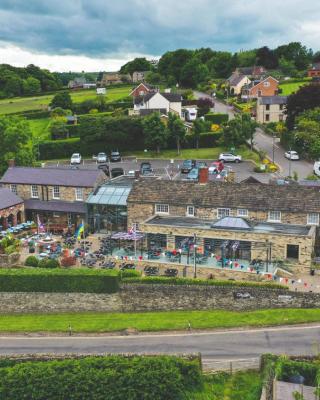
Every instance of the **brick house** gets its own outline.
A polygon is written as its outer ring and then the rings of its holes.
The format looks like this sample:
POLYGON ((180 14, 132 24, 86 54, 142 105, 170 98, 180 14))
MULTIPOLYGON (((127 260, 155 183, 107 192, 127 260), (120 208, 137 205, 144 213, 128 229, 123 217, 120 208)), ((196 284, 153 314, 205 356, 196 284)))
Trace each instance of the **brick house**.
POLYGON ((241 94, 241 98, 245 100, 255 99, 260 97, 269 96, 274 96, 278 95, 279 89, 278 90, 279 81, 274 78, 270 76, 260 81, 254 81, 247 85, 243 86, 241 94))
POLYGON ((140 181, 134 184, 127 201, 128 211, 128 226, 138 225, 140 230, 147 235, 147 240, 160 240, 166 249, 174 249, 181 240, 192 237, 196 233, 199 246, 204 249, 208 246, 213 247, 215 252, 219 252, 219 246, 227 241, 238 243, 238 249, 242 257, 250 260, 263 257, 266 245, 270 246, 270 258, 283 260, 288 259, 292 260, 294 264, 305 267, 310 267, 315 245, 319 223, 320 207, 320 196, 317 188, 294 186, 288 185, 284 186, 244 183, 240 184, 224 183, 215 183, 199 184, 181 181, 140 181))
POLYGON ((316 77, 320 77, 320 62, 316 63, 315 62, 309 70, 308 68, 308 77, 312 77, 310 78, 316 77))
POLYGON ((93 170, 58 168, 41 168, 19 167, 10 167, 6 172, 0 181, 3 187, 8 189, 23 200, 24 204, 26 219, 36 221, 39 214, 42 223, 50 223, 51 229, 65 228, 69 226, 77 226, 81 220, 86 218, 86 209, 85 202, 89 194, 100 184, 104 182, 105 178, 105 174, 100 170, 93 170))
POLYGON ((11 226, 14 226, 23 222, 24 222, 24 204, 23 200, 9 189, 7 188, 0 188, 0 230, 4 230, 11 226))
POLYGON ((283 96, 266 96, 258 98, 256 108, 256 121, 260 123, 279 122, 287 120, 286 119, 285 109, 286 110, 287 97, 283 96))
POLYGON ((134 98, 138 97, 145 96, 150 93, 154 93, 158 90, 154 87, 146 83, 140 83, 138 86, 133 89, 129 95, 134 97, 134 98))

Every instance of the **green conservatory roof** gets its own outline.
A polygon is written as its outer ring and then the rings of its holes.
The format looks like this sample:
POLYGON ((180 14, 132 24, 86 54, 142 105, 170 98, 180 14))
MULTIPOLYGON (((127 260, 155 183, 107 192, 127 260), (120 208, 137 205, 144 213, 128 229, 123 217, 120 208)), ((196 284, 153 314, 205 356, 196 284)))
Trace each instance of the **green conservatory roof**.
POLYGON ((131 190, 131 187, 122 187, 118 185, 107 184, 107 185, 99 187, 96 191, 89 195, 87 202, 89 204, 114 205, 115 206, 127 206, 127 199, 131 190))

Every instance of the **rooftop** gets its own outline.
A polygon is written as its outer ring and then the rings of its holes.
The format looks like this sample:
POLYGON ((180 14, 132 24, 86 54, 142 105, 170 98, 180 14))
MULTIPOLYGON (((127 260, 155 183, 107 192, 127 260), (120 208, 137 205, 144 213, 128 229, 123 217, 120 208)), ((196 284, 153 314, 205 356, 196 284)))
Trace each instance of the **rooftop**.
POLYGON ((35 199, 25 200, 25 209, 30 210, 48 211, 57 212, 64 212, 81 214, 85 214, 86 212, 85 204, 83 202, 79 202, 55 201, 43 201, 35 199))
POLYGON ((48 185, 62 186, 79 187, 94 187, 99 177, 105 178, 105 174, 100 170, 87 169, 47 168, 16 167, 15 167, 9 167, 0 181, 0 183, 5 184, 48 185))
POLYGON ((261 105, 283 105, 287 103, 287 97, 285 96, 262 96, 264 97, 260 97, 258 100, 261 105))
POLYGON ((23 203, 23 200, 18 196, 10 190, 6 188, 0 188, 0 210, 2 210, 13 206, 19 204, 23 203))

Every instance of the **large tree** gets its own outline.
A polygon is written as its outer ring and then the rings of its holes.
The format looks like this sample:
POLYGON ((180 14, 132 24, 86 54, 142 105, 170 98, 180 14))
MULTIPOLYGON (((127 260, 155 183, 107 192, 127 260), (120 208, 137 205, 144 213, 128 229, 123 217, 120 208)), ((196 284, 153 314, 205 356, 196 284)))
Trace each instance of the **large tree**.
POLYGON ((69 93, 65 91, 64 91, 56 94, 53 98, 50 104, 51 107, 54 108, 61 107, 59 108, 68 109, 72 109, 72 105, 73 106, 71 97, 69 93))
POLYGON ((167 137, 167 132, 165 124, 161 120, 159 113, 154 113, 146 117, 145 117, 142 123, 145 140, 145 144, 148 146, 155 147, 158 154, 160 153, 160 149, 166 145, 167 137))
POLYGON ((181 144, 184 140, 186 135, 186 129, 182 120, 177 115, 173 113, 169 113, 168 123, 167 128, 168 126, 168 132, 171 137, 175 139, 177 147, 177 154, 180 155, 181 145, 181 144))
POLYGON ((243 114, 237 114, 235 118, 231 120, 223 126, 223 140, 226 146, 237 146, 245 143, 249 139, 251 142, 251 147, 253 144, 253 136, 255 131, 256 125, 255 121, 252 120, 250 114, 245 113, 243 114))
POLYGON ((196 145, 196 149, 200 148, 199 147, 199 141, 201 134, 202 133, 206 132, 208 129, 208 123, 203 120, 204 119, 198 118, 194 121, 192 130, 193 136, 195 140, 196 145))
POLYGON ((121 67, 120 72, 120 73, 133 75, 132 74, 136 71, 150 71, 152 68, 152 64, 145 58, 135 58, 134 60, 130 61, 121 67))

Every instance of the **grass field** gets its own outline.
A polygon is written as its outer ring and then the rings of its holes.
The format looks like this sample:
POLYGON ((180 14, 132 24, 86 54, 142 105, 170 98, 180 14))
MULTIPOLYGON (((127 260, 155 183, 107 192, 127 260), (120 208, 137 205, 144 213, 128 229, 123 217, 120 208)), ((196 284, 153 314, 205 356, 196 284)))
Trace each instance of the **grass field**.
POLYGON ((28 120, 29 123, 33 138, 37 138, 41 140, 49 140, 50 138, 50 133, 48 129, 50 124, 50 120, 49 118, 46 118, 42 119, 28 120))
MULTIPOLYGON (((226 149, 221 147, 216 147, 212 148, 188 149, 182 149, 178 157, 176 150, 165 150, 158 154, 153 151, 143 152, 145 151, 135 151, 134 156, 141 158, 147 158, 170 159, 206 159, 213 160, 218 158, 220 153, 230 151, 226 149)), ((247 146, 241 146, 240 148, 236 149, 236 153, 241 155, 244 160, 250 159, 256 162, 259 162, 259 157, 255 152, 251 152, 247 146)))
MULTIPOLYGON (((7 114, 26 111, 31 110, 38 110, 45 109, 52 99, 54 95, 52 94, 50 95, 46 95, 31 97, 20 97, 9 99, 4 99, 0 100, 0 114, 7 114)), ((114 101, 119 100, 128 96, 132 88, 133 87, 128 85, 120 87, 107 89, 107 92, 105 96, 106 101, 110 102, 114 101)), ((96 98, 96 90, 82 90, 71 92, 71 97, 74 102, 81 102, 85 100, 92 99, 96 98)))
POLYGON ((0 315, 0 332, 67 332, 70 323, 74 332, 111 332, 124 330, 128 328, 133 328, 139 331, 146 331, 183 330, 187 329, 190 321, 192 329, 230 328, 271 326, 318 322, 320 321, 320 309, 285 309, 287 310, 278 309, 276 310, 267 310, 247 312, 235 312, 218 310, 210 311, 187 311, 165 312, 125 313, 92 313, 60 314, 34 314, 12 315, 0 315))
POLYGON ((288 82, 281 83, 279 86, 282 90, 281 96, 287 96, 292 94, 296 92, 300 87, 305 85, 309 83, 310 81, 309 77, 304 79, 299 80, 301 81, 292 82, 288 81, 288 82))

